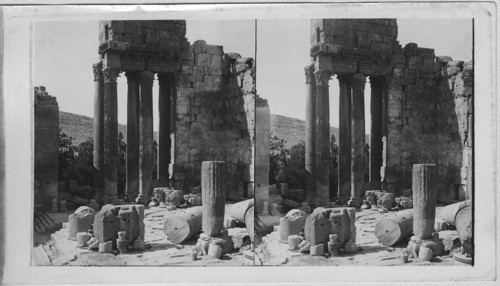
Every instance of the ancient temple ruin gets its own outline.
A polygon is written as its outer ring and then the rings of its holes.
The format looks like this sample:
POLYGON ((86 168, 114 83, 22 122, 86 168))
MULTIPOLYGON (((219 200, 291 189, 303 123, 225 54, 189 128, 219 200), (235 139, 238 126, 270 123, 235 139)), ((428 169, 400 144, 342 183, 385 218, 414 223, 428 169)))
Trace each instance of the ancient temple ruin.
POLYGON ((253 180, 251 174, 253 167, 254 128, 255 71, 253 58, 243 58, 238 54, 224 52, 222 46, 210 45, 200 39, 191 46, 185 37, 186 25, 184 20, 159 21, 100 21, 99 46, 100 61, 94 65, 95 84, 94 165, 100 173, 100 179, 97 185, 97 192, 103 201, 110 202, 117 199, 117 98, 120 93, 117 89, 117 77, 123 73, 127 79, 127 123, 126 194, 127 200, 143 203, 149 201, 153 186, 168 186, 188 192, 200 185, 202 161, 221 160, 227 162, 227 198, 237 200, 253 196, 253 180), (159 84, 158 178, 153 178, 153 112, 152 91, 155 74, 159 84))
POLYGON ((340 94, 339 105, 339 151, 338 194, 334 194, 341 203, 359 207, 365 190, 384 188, 388 192, 400 195, 404 189, 411 189, 411 174, 413 164, 431 163, 437 165, 438 183, 438 200, 463 199, 471 194, 472 170, 471 156, 473 132, 473 71, 472 62, 454 61, 449 57, 443 56, 436 57, 433 49, 418 47, 414 42, 402 47, 397 40, 398 31, 396 19, 323 19, 311 21, 311 65, 305 68, 307 92, 306 97, 306 158, 307 180, 306 184, 308 201, 315 206, 323 205, 329 201, 329 170, 328 161, 330 109, 328 84, 334 74, 339 82, 340 94), (365 118, 364 107, 365 96, 371 96, 370 114, 371 120, 370 145, 370 157, 365 159, 365 118), (365 183, 364 164, 369 161, 369 182, 365 183), (371 95, 365 95, 364 91, 367 78, 371 86, 371 95))

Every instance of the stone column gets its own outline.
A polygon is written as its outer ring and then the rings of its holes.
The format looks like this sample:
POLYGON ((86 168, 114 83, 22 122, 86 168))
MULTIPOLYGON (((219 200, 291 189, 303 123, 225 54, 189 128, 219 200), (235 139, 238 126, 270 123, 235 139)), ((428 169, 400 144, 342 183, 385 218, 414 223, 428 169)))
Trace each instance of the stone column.
POLYGON ((146 204, 149 202, 150 194, 152 189, 153 169, 153 114, 152 87, 154 78, 154 74, 149 71, 142 71, 140 74, 140 136, 139 175, 139 194, 135 202, 141 204, 146 204))
POLYGON ((316 150, 315 141, 315 88, 314 65, 310 65, 305 67, 306 85, 306 107, 305 138, 305 149, 306 187, 306 192, 307 194, 315 192, 314 167, 315 167, 315 154, 316 150))
POLYGON ((117 104, 117 78, 119 75, 119 70, 115 68, 103 68, 104 82, 104 89, 103 112, 104 116, 103 149, 103 167, 104 189, 104 193, 102 198, 107 204, 117 198, 117 192, 118 152, 118 139, 117 104))
POLYGON ((312 196, 308 196, 311 202, 315 202, 315 206, 330 202, 329 189, 329 148, 330 134, 329 111, 329 87, 328 82, 331 75, 331 71, 321 70, 314 71, 316 87, 315 89, 316 97, 316 103, 315 114, 316 122, 315 126, 316 136, 316 155, 315 160, 316 166, 314 174, 315 180, 315 191, 312 196))
POLYGON ((346 204, 351 195, 351 82, 350 75, 344 75, 338 75, 337 77, 339 81, 339 132, 338 145, 339 149, 338 170, 338 197, 341 204, 342 205, 346 204))
POLYGON ((412 172, 413 213, 414 214, 413 225, 413 230, 416 237, 422 239, 430 239, 434 230, 435 219, 437 186, 436 181, 437 178, 436 173, 436 165, 432 164, 414 164, 412 172))
POLYGON ((365 129, 364 106, 364 100, 365 76, 360 74, 355 74, 351 76, 352 85, 351 108, 351 197, 348 203, 349 206, 360 207, 364 190, 364 174, 365 154, 364 150, 365 146, 365 129))
POLYGON ((159 115, 159 132, 158 153, 157 180, 158 178, 163 185, 167 185, 169 181, 169 167, 171 155, 171 141, 170 137, 171 131, 171 86, 173 83, 173 78, 165 74, 158 74, 159 88, 159 101, 158 105, 159 115))
POLYGON ((102 173, 103 171, 104 141, 103 143, 104 133, 104 82, 102 70, 102 63, 100 62, 93 65, 94 79, 95 90, 94 99, 94 119, 93 126, 94 130, 93 153, 93 163, 94 167, 99 171, 95 179, 94 186, 96 193, 101 194, 103 193, 104 185, 102 173))
POLYGON ((371 91, 371 103, 370 107, 371 117, 371 125, 370 144, 369 173, 370 183, 376 186, 380 185, 380 169, 382 166, 382 153, 383 149, 382 136, 382 117, 383 107, 382 103, 384 83, 382 79, 370 77, 371 91))
POLYGON ((139 140, 140 136, 139 131, 139 112, 140 108, 139 93, 139 75, 135 72, 127 72, 126 74, 128 86, 127 103, 127 143, 126 150, 127 148, 126 161, 126 195, 127 201, 132 202, 137 196, 139 192, 139 140))
POLYGON ((209 236, 220 236, 223 229, 225 206, 226 180, 226 163, 223 161, 203 161, 201 169, 201 180, 202 198, 203 214, 202 218, 203 232, 209 236))

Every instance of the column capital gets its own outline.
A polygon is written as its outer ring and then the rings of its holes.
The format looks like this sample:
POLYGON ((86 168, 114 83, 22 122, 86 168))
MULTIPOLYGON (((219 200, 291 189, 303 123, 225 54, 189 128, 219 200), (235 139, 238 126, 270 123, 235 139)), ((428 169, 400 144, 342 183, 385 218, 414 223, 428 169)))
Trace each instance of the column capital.
POLYGON ((366 81, 366 76, 361 74, 352 74, 351 77, 352 88, 355 89, 360 89, 364 90, 366 81))
POLYGON ((103 80, 102 67, 102 62, 97 62, 99 63, 93 64, 94 81, 98 81, 103 80))
POLYGON ((314 72, 314 64, 310 64, 312 65, 309 65, 304 68, 305 72, 306 80, 306 84, 308 84, 315 83, 314 72))
POLYGON ((175 74, 173 73, 157 73, 157 77, 160 85, 166 81, 174 81, 175 79, 175 74))
POLYGON ((351 84, 351 74, 339 74, 338 73, 337 78, 339 82, 339 83, 344 84, 351 84))
POLYGON ((314 75, 317 87, 318 86, 328 86, 329 83, 328 83, 332 74, 332 72, 331 71, 323 70, 316 70, 315 72, 314 70, 314 75))
POLYGON ((126 71, 125 73, 125 77, 126 76, 128 81, 133 80, 138 80, 139 78, 139 72, 137 71, 126 71))
POLYGON ((119 76, 120 70, 116 68, 105 67, 107 68, 103 68, 102 71, 104 78, 104 82, 107 83, 116 83, 117 81, 117 77, 119 76))
POLYGON ((385 85, 386 81, 386 78, 384 77, 376 77, 370 76, 370 86, 373 87, 374 87, 374 85, 380 86, 381 85, 385 85))
POLYGON ((141 71, 140 74, 140 84, 146 86, 152 86, 153 84, 154 77, 154 73, 150 71, 141 71))

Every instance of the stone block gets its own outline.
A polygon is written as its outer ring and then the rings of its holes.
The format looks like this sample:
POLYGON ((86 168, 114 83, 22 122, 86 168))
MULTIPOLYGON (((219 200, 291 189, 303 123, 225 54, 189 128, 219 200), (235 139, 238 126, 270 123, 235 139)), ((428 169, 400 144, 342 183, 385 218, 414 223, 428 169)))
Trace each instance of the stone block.
POLYGON ((100 243, 99 244, 99 252, 102 253, 111 253, 113 250, 113 246, 112 241, 106 241, 108 242, 100 243))
POLYGON ((405 49, 405 54, 407 57, 410 56, 417 56, 418 54, 418 45, 414 43, 409 43, 405 46, 404 51, 405 49))
POLYGON ((206 53, 214 55, 218 55, 222 56, 224 55, 223 48, 222 46, 214 45, 206 45, 206 53))
POLYGON ((206 53, 207 51, 207 46, 206 41, 202 40, 198 40, 194 42, 192 46, 193 48, 194 53, 198 54, 202 53, 206 53))
POLYGON ((209 67, 210 67, 212 59, 212 55, 204 53, 200 54, 195 54, 195 62, 194 62, 196 66, 209 67))
POLYGON ((234 249, 238 249, 247 244, 250 244, 250 236, 247 229, 245 228, 231 228, 227 230, 227 234, 230 239, 231 239, 234 249))
POLYGON ((171 204, 176 206, 177 207, 181 207, 179 206, 183 203, 184 197, 183 193, 181 190, 177 190, 169 188, 164 188, 166 187, 160 189, 164 190, 163 191, 165 195, 165 201, 167 204, 171 204))
POLYGON ((298 235, 292 235, 288 236, 288 242, 289 250, 294 250, 298 249, 298 247, 302 241, 302 237, 298 235))
POLYGON ((310 248, 310 255, 313 256, 320 256, 324 254, 324 244, 320 244, 316 245, 311 245, 310 248))
POLYGON ((418 50, 417 55, 421 57, 434 59, 434 49, 426 48, 420 48, 419 46, 418 50))
POLYGON ((77 209, 74 213, 68 216, 68 224, 69 228, 68 233, 68 238, 71 240, 77 240, 77 233, 82 232, 87 232, 92 226, 93 221, 96 214, 95 210, 88 207, 82 206, 77 209))
POLYGON ((453 61, 451 57, 447 56, 436 56, 436 58, 435 58, 437 63, 446 64, 449 62, 453 61))
POLYGON ((304 227, 307 214, 303 211, 295 209, 288 212, 285 216, 280 218, 280 239, 283 243, 288 241, 288 236, 293 235, 297 235, 302 232, 304 227))
POLYGON ((315 245, 327 242, 330 234, 337 234, 339 242, 342 246, 350 239, 355 240, 356 229, 354 225, 355 221, 355 208, 331 208, 327 209, 319 207, 315 209, 306 219, 304 230, 306 240, 312 245, 315 245), (354 209, 354 213, 350 211, 354 209))
POLYGON ((131 245, 138 237, 144 237, 144 206, 140 205, 122 205, 118 206, 106 205, 95 215, 93 229, 94 237, 101 243, 111 241, 113 244, 118 237, 118 231, 126 231, 126 238, 131 245))
POLYGON ((88 241, 91 239, 91 235, 89 233, 85 232, 78 232, 76 238, 77 242, 77 246, 80 247, 84 247, 86 246, 88 241))
POLYGON ((394 203, 394 194, 392 193, 385 193, 380 197, 378 198, 377 203, 378 207, 383 208, 391 209, 394 203))

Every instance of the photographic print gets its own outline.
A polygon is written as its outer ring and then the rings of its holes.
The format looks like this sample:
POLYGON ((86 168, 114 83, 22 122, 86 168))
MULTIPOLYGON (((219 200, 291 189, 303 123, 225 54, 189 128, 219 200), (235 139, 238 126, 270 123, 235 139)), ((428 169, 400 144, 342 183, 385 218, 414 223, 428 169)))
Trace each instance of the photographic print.
POLYGON ((34 25, 34 232, 33 265, 75 265, 88 266, 151 265, 232 266, 254 264, 250 243, 253 237, 253 170, 255 85, 254 70, 254 21, 196 21, 174 20, 120 21, 111 20, 94 22, 39 22, 34 25))
POLYGON ((474 65, 472 59, 473 35, 473 19, 302 19, 298 20, 258 20, 258 61, 257 84, 261 105, 257 105, 257 137, 261 129, 270 141, 258 148, 268 148, 269 165, 256 171, 256 184, 256 195, 258 221, 262 222, 258 236, 258 260, 263 265, 473 265, 473 224, 472 220, 473 170, 474 65), (270 175, 261 182, 258 174, 265 170, 270 175))

